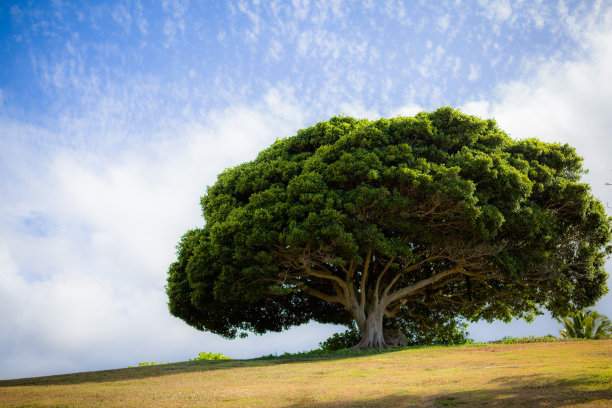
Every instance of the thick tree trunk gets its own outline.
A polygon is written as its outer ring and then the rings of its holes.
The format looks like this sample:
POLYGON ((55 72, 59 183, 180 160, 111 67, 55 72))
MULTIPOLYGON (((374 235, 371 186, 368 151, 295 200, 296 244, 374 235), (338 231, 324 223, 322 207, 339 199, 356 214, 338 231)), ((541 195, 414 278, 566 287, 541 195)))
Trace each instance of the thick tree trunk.
POLYGON ((380 349, 388 347, 388 346, 384 338, 383 329, 383 317, 384 315, 383 310, 373 310, 367 317, 363 329, 361 328, 362 340, 352 348, 373 348, 380 349))

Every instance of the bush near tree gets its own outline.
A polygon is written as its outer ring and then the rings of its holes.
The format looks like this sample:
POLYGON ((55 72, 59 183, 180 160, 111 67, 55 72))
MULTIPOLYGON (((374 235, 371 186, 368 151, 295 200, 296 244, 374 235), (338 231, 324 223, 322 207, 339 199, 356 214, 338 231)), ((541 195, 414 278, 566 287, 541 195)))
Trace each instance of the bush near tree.
POLYGON ((201 199, 205 225, 185 233, 177 247, 177 260, 169 267, 167 285, 170 312, 195 328, 231 338, 253 332, 279 331, 310 321, 356 326, 361 336, 356 347, 387 347, 383 329, 417 325, 420 333, 442 327, 429 322, 510 320, 514 317, 531 319, 545 308, 556 317, 568 315, 569 311, 591 306, 607 291, 604 264, 610 249, 610 222, 602 205, 580 179, 584 171, 581 157, 568 145, 542 142, 536 139, 512 140, 491 120, 483 120, 448 107, 407 117, 371 121, 339 116, 299 131, 295 136, 278 140, 253 160, 224 171, 201 199))

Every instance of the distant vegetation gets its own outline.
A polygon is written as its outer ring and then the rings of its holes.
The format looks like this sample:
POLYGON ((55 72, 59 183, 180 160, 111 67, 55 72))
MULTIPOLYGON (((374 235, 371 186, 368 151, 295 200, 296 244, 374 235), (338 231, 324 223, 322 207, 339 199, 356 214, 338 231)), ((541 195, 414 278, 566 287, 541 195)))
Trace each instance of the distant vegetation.
POLYGON ((549 335, 537 337, 532 335, 525 337, 512 337, 508 336, 496 341, 488 342, 491 344, 514 344, 537 343, 545 342, 568 341, 563 338, 559 338, 552 335, 549 335))
MULTIPOLYGON (((231 358, 225 356, 221 353, 204 352, 200 352, 195 358, 188 360, 191 361, 218 360, 231 360, 231 358)), ((138 363, 138 367, 151 366, 157 366, 159 365, 174 364, 170 362, 163 363, 165 362, 158 362, 152 361, 154 362, 142 362, 138 363)), ((133 368, 132 366, 128 366, 128 368, 133 368)))
MULTIPOLYGON (((263 359, 273 359, 277 358, 286 359, 298 359, 308 357, 314 357, 333 356, 340 357, 359 356, 389 352, 410 349, 420 349, 459 346, 463 345, 469 347, 473 346, 475 347, 492 344, 520 344, 539 343, 562 342, 580 340, 582 339, 570 339, 554 337, 553 335, 540 336, 512 337, 508 336, 501 339, 488 342, 475 342, 469 339, 460 344, 425 344, 385 349, 366 349, 352 348, 350 344, 351 338, 344 338, 342 333, 338 333, 325 341, 320 343, 320 348, 304 352, 288 353, 284 353, 280 355, 268 355, 260 358, 263 359), (339 347, 340 343, 346 347, 339 347)), ((357 334, 351 333, 352 337, 357 334)))
POLYGON ((165 362, 167 363, 162 362, 158 362, 152 361, 154 362, 142 362, 138 363, 138 366, 142 367, 143 366, 154 366, 158 365, 171 364, 171 362, 165 362))
MULTIPOLYGON (((411 344, 407 346, 384 349, 369 348, 371 349, 351 348, 354 344, 354 340, 359 338, 360 334, 355 328, 341 333, 337 333, 326 340, 319 343, 319 348, 308 351, 303 351, 291 353, 287 352, 280 354, 271 354, 256 358, 253 360, 288 359, 300 359, 314 357, 353 357, 384 353, 407 349, 421 349, 431 347, 458 346, 462 345, 479 346, 490 344, 519 344, 538 343, 561 342, 584 340, 581 338, 572 338, 556 337, 552 335, 540 336, 531 336, 518 337, 506 336, 501 339, 487 342, 477 342, 466 337, 468 332, 461 332, 461 336, 457 335, 455 343, 441 341, 437 343, 415 344, 411 344)), ((189 362, 216 360, 232 360, 232 358, 225 356, 221 353, 201 352, 189 362)), ((139 366, 152 366, 178 363, 145 362, 137 364, 139 366)))

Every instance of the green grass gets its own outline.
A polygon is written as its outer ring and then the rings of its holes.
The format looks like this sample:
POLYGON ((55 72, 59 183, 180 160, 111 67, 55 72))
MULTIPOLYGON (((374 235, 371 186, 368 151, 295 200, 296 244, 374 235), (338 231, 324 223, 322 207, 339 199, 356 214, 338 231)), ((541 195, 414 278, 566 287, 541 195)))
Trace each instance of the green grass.
POLYGON ((25 379, 0 381, 0 406, 19 407, 141 407, 308 407, 313 408, 350 407, 479 407, 612 407, 612 340, 595 341, 564 341, 509 344, 475 344, 451 347, 431 347, 368 351, 349 350, 334 352, 315 352, 291 354, 248 360, 207 360, 25 379))

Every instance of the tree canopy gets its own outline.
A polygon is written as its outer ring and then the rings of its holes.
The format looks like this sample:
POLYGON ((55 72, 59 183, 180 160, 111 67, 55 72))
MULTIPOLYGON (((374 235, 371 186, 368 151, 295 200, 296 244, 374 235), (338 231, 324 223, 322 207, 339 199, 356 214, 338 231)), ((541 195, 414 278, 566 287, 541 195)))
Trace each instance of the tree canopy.
POLYGON ((177 260, 169 268, 166 288, 171 313, 198 329, 230 337, 249 332, 278 331, 310 321, 351 325, 354 321, 362 335, 359 347, 385 347, 382 326, 411 321, 428 327, 458 318, 508 321, 514 317, 530 318, 545 308, 557 317, 594 304, 607 291, 604 261, 610 251, 611 226, 601 203, 593 197, 587 184, 581 182, 582 158, 568 145, 546 143, 536 139, 512 140, 491 120, 483 120, 446 107, 429 113, 372 121, 339 116, 299 131, 295 136, 275 141, 254 160, 223 171, 201 199, 205 226, 185 233, 177 247, 177 260))

